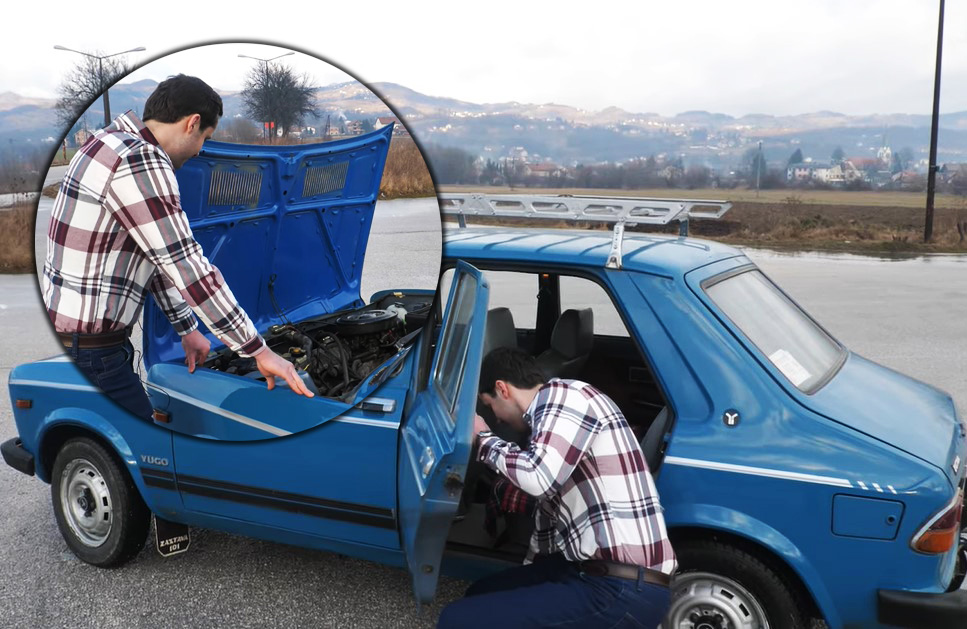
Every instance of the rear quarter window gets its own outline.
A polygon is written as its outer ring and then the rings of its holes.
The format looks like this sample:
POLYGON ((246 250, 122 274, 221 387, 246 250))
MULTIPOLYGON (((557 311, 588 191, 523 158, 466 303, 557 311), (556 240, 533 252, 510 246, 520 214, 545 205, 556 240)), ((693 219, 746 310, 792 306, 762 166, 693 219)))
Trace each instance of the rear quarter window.
POLYGON ((805 393, 813 392, 824 384, 838 368, 845 356, 845 349, 759 271, 754 269, 718 280, 713 280, 704 287, 706 294, 747 338, 758 348, 789 382, 805 393))

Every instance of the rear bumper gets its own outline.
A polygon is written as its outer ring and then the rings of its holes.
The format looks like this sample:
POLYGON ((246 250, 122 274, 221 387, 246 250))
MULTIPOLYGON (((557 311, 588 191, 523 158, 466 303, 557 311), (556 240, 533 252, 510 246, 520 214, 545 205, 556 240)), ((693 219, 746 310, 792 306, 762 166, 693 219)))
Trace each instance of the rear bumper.
POLYGON ((967 626, 967 589, 937 594, 921 593, 893 590, 878 590, 878 621, 885 625, 914 628, 930 627, 934 629, 962 629, 967 626))
POLYGON ((17 470, 28 475, 33 476, 35 472, 34 460, 34 456, 24 449, 20 438, 13 438, 0 444, 0 453, 7 464, 17 470))

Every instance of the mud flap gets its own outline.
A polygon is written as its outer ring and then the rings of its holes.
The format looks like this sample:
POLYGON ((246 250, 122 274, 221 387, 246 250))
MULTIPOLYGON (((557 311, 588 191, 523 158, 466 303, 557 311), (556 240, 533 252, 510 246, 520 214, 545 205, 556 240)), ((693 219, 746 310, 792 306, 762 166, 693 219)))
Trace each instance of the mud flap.
POLYGON ((187 525, 170 521, 154 515, 156 548, 161 556, 166 557, 186 552, 190 545, 190 530, 187 525))

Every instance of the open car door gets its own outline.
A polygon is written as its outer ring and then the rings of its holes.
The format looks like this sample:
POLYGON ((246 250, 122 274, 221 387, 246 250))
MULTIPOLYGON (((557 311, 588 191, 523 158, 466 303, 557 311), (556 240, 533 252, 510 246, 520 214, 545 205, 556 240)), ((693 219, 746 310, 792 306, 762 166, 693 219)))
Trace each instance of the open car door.
MULTIPOLYGON (((447 536, 459 504, 470 453, 489 292, 489 287, 480 271, 461 261, 456 268, 439 338, 426 384, 417 394, 400 432, 398 482, 399 520, 402 540, 418 603, 431 602, 436 589, 440 564, 447 536)), ((424 333, 423 343, 431 342, 430 334, 424 333)))

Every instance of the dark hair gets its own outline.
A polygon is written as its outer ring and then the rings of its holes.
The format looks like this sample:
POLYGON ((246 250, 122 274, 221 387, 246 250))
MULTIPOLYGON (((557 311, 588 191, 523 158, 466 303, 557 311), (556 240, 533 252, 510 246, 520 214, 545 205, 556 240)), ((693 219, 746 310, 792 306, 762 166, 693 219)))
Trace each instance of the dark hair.
POLYGON ((198 112, 201 118, 201 129, 216 126, 219 117, 223 115, 222 99, 208 84, 196 77, 181 74, 171 77, 160 83, 144 104, 142 121, 154 120, 164 123, 172 123, 198 112))
POLYGON ((495 394, 495 381, 503 380, 519 388, 527 389, 544 384, 547 380, 537 363, 534 357, 519 349, 510 347, 500 347, 490 352, 483 360, 481 367, 479 387, 478 393, 495 394))

